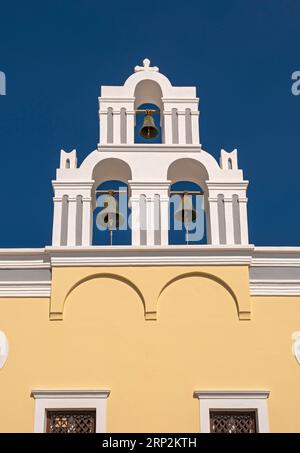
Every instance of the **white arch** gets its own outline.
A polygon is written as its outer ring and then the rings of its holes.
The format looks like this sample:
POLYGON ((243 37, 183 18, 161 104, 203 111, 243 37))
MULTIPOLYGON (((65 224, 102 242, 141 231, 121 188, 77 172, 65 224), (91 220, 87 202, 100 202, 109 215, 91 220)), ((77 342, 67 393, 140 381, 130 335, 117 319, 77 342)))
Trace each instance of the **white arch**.
POLYGON ((197 184, 203 188, 205 183, 208 179, 208 173, 206 169, 203 165, 199 160, 193 159, 189 158, 182 158, 174 160, 169 166, 167 172, 167 179, 171 181, 171 184, 175 183, 179 181, 189 181, 193 182, 197 184))
POLYGON ((140 105, 145 104, 154 104, 162 110, 163 106, 162 100, 163 94, 160 86, 157 82, 147 79, 140 81, 136 86, 134 92, 135 102, 134 106, 136 110, 140 105))
MULTIPOLYGON (((203 150, 195 152, 190 152, 188 156, 184 151, 164 152, 163 147, 160 153, 159 160, 160 166, 157 165, 158 152, 153 152, 149 149, 146 153, 142 151, 138 153, 132 152, 123 153, 125 152, 110 151, 109 158, 121 161, 129 166, 131 170, 133 180, 149 180, 149 173, 153 180, 168 180, 167 176, 170 165, 179 160, 188 158, 197 162, 207 171, 208 180, 220 179, 224 174, 217 162, 212 155, 203 150)), ((108 154, 95 150, 88 155, 81 165, 79 169, 82 178, 92 180, 95 167, 102 161, 108 158, 108 154)))
POLYGON ((94 165, 92 174, 92 178, 95 182, 97 186, 98 185, 105 181, 112 180, 119 180, 123 182, 128 183, 128 181, 132 179, 132 174, 130 165, 125 160, 117 158, 109 157, 110 158, 105 158, 100 160, 94 165))
POLYGON ((164 98, 165 97, 169 97, 172 92, 172 86, 170 82, 167 77, 162 74, 158 72, 150 71, 141 71, 133 74, 129 76, 124 85, 124 89, 125 89, 128 96, 133 97, 137 86, 140 82, 148 80, 156 82, 160 87, 164 98))

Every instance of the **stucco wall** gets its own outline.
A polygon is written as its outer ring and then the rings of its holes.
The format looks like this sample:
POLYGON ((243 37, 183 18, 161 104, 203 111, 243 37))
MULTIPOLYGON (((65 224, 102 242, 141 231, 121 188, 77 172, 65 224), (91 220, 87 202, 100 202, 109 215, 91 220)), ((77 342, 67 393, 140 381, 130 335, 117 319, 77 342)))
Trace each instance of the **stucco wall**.
POLYGON ((271 431, 300 431, 300 391, 299 391, 300 368, 291 352, 293 332, 299 330, 300 297, 251 297, 252 320, 239 320, 237 304, 228 288, 231 288, 239 303, 244 304, 241 299, 248 299, 248 268, 243 266, 110 268, 109 273, 120 276, 116 279, 108 276, 108 268, 58 268, 53 270, 52 305, 59 306, 64 301, 63 320, 49 320, 50 300, 46 298, 0 299, 0 328, 5 331, 11 348, 6 365, 0 370, 0 432, 32 432, 34 423, 34 400, 30 397, 31 389, 90 389, 109 388, 107 430, 111 432, 199 432, 199 401, 192 396, 195 390, 271 390, 268 402, 271 431), (135 287, 140 290, 145 302, 157 306, 157 320, 145 320, 145 307, 140 295, 135 287), (179 278, 182 274, 195 273, 185 278, 179 278), (134 283, 135 287, 128 285, 127 280, 134 283), (173 281, 161 291, 168 282, 173 281))

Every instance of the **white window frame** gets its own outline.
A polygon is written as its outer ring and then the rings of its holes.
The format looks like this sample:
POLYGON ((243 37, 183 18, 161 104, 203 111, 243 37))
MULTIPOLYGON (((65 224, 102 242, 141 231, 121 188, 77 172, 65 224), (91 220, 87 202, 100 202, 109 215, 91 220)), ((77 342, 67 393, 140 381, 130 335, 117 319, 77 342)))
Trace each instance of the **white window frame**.
POLYGON ((255 410, 257 414, 257 428, 259 433, 269 433, 269 428, 267 399, 269 396, 270 392, 265 390, 255 391, 205 391, 198 390, 194 392, 194 396, 199 399, 200 415, 200 433, 210 433, 210 411, 215 410, 231 410, 235 411, 242 410, 255 410))
POLYGON ((96 410, 96 433, 106 433, 106 413, 107 399, 110 393, 110 390, 33 390, 31 395, 35 400, 35 407, 34 430, 35 433, 46 433, 47 414, 47 410, 68 410, 73 409, 96 410))

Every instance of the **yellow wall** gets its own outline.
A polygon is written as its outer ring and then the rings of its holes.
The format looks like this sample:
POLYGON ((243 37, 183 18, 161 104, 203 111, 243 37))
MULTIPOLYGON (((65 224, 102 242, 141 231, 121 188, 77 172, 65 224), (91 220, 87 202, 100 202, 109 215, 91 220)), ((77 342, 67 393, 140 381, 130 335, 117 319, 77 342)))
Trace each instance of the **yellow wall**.
POLYGON ((176 267, 99 268, 57 268, 53 270, 53 291, 51 305, 54 309, 63 305, 63 320, 49 320, 50 303, 48 298, 0 299, 0 329, 6 333, 10 347, 9 358, 0 373, 0 432, 32 432, 34 420, 34 400, 30 397, 31 389, 94 389, 109 388, 107 429, 111 432, 199 432, 199 401, 192 397, 195 390, 271 390, 268 402, 270 431, 300 431, 300 397, 299 384, 300 368, 291 352, 291 334, 300 329, 300 297, 249 297, 248 269, 244 267, 176 267), (234 294, 242 307, 250 304, 252 320, 240 320, 234 294), (140 290, 145 304, 157 311, 157 320, 145 320, 144 305, 136 289, 140 290), (169 281, 174 281, 160 294, 161 290, 169 281), (107 269, 110 273, 123 277, 114 280, 107 269), (134 287, 127 285, 126 279, 134 283, 134 287), (178 278, 192 272, 190 277, 178 278))

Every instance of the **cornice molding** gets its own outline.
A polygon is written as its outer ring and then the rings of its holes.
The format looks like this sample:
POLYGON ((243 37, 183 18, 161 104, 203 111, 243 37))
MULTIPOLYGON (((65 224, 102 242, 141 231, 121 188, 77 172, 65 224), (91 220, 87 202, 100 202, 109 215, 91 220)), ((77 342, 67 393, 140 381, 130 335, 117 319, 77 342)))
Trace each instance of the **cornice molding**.
POLYGON ((246 190, 247 187, 249 183, 249 181, 245 180, 235 181, 229 180, 225 180, 223 181, 206 181, 207 188, 210 190, 220 190, 218 189, 234 190, 241 189, 246 190))
POLYGON ((300 280, 279 280, 281 279, 273 280, 258 280, 251 279, 249 284, 250 288, 250 295, 253 296, 300 296, 300 280))
POLYGON ((0 297, 50 297, 51 293, 51 281, 0 281, 0 297))
POLYGON ((202 151, 201 145, 189 144, 171 144, 173 145, 165 144, 143 144, 139 143, 137 144, 121 144, 117 145, 109 144, 98 144, 97 148, 99 152, 114 152, 118 153, 127 152, 140 152, 144 151, 151 152, 160 152, 158 153, 167 152, 180 152, 185 153, 183 152, 194 153, 192 152, 198 153, 202 151))
POLYGON ((90 190, 93 186, 95 181, 91 180, 87 181, 77 180, 76 179, 67 181, 65 180, 55 179, 57 180, 52 180, 52 185, 54 189, 62 189, 60 190, 69 189, 79 189, 77 188, 90 190))
POLYGON ((196 390, 194 393, 194 397, 201 399, 259 399, 268 399, 270 392, 269 390, 240 390, 236 391, 232 390, 196 390))
POLYGON ((47 254, 45 248, 35 249, 19 248, 21 249, 0 249, 0 269, 50 269, 51 265, 47 254))
POLYGON ((206 245, 199 246, 158 246, 150 247, 142 246, 138 247, 128 246, 55 247, 51 246, 38 249, 0 249, 0 269, 4 276, 3 281, 0 281, 0 297, 50 297, 51 291, 51 267, 80 267, 171 266, 248 266, 250 270, 249 289, 251 296, 300 296, 300 279, 298 270, 300 266, 300 247, 266 247, 242 246, 236 245, 232 246, 222 245, 218 246, 206 245), (39 273, 49 269, 49 282, 46 275, 39 273), (31 269, 37 272, 36 277, 34 273, 26 274, 31 269), (4 271, 12 271, 11 276, 4 271), (19 273, 24 269, 24 274, 19 273))
POLYGON ((159 266, 173 265, 175 266, 190 265, 250 265, 251 261, 251 253, 253 246, 243 248, 234 246, 223 246, 215 247, 209 246, 187 247, 183 246, 153 247, 134 247, 130 246, 116 247, 88 247, 84 248, 80 247, 46 247, 47 253, 49 254, 52 266, 57 267, 67 266, 71 267, 86 266, 159 266))
POLYGON ((72 398, 81 399, 86 399, 107 398, 110 394, 110 389, 94 389, 88 390, 82 389, 72 390, 68 389, 64 390, 50 389, 35 389, 37 390, 32 390, 31 395, 34 399, 74 399, 72 398))

